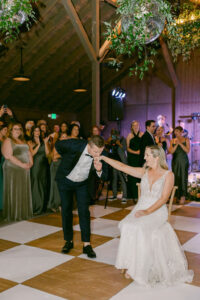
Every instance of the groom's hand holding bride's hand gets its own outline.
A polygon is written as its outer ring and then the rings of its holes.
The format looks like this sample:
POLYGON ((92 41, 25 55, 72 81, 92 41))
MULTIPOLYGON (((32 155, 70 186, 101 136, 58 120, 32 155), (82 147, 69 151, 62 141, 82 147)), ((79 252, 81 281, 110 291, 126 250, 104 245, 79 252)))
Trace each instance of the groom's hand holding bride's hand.
POLYGON ((138 210, 137 212, 136 210, 135 217, 137 218, 148 215, 148 211, 146 210, 138 210))

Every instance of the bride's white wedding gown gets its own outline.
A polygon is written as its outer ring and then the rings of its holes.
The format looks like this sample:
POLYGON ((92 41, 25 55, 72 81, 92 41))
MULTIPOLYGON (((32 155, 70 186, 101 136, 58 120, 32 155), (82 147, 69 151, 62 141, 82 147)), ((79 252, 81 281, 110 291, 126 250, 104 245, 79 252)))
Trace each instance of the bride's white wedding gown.
POLYGON ((161 196, 163 189, 166 175, 168 171, 151 186, 150 186, 148 178, 148 170, 143 176, 141 182, 141 196, 137 204, 129 215, 119 223, 121 234, 120 242, 115 266, 119 269, 127 269, 127 273, 138 283, 147 286, 154 286, 158 284, 167 285, 172 285, 184 282, 191 282, 193 278, 193 271, 189 270, 186 258, 178 239, 172 227, 168 222, 168 211, 166 205, 164 205, 154 212, 143 217, 135 218, 135 212, 138 210, 142 210, 146 209, 156 202, 161 196))

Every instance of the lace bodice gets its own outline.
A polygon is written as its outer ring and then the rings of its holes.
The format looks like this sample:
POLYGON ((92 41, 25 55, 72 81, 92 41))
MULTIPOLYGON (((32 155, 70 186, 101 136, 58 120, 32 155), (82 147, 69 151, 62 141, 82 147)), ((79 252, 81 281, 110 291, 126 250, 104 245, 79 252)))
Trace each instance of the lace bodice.
POLYGON ((153 204, 161 197, 165 181, 166 176, 169 171, 167 171, 150 186, 148 171, 146 171, 142 178, 141 183, 141 196, 138 202, 138 205, 143 207, 146 208, 153 204))

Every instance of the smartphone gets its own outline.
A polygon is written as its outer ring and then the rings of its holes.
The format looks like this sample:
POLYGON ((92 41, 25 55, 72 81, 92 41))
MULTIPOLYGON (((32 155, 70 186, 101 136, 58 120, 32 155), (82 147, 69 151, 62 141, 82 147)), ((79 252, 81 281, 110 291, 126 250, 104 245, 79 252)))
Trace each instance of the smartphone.
POLYGON ((7 109, 8 105, 7 107, 7 104, 5 104, 3 105, 4 109, 7 109))

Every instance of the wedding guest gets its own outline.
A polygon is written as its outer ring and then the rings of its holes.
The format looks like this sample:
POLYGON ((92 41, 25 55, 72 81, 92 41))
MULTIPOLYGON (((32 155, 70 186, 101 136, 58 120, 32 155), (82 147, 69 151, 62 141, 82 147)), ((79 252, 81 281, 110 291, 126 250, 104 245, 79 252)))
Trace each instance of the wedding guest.
POLYGON ((49 190, 49 171, 48 156, 50 153, 49 142, 48 144, 49 137, 47 137, 42 140, 41 136, 40 127, 33 127, 31 137, 33 138, 28 142, 33 158, 33 165, 31 169, 31 184, 32 192, 33 214, 41 214, 45 210, 45 206, 48 202, 49 190))
MULTIPOLYGON (((110 136, 106 142, 106 146, 109 151, 109 156, 117 160, 122 162, 127 163, 127 159, 125 154, 126 146, 126 144, 124 148, 123 143, 123 138, 121 138, 118 131, 114 129, 111 129, 111 131, 110 136)), ((117 190, 118 179, 120 180, 122 189, 122 198, 121 202, 126 204, 127 200, 127 194, 126 175, 121 172, 115 169, 112 169, 112 189, 113 195, 108 198, 110 200, 117 200, 117 196, 118 188, 117 190)))
POLYGON ((182 136, 183 130, 182 126, 177 126, 174 130, 175 138, 171 140, 170 145, 169 152, 173 154, 172 165, 172 170, 175 176, 175 185, 179 187, 178 188, 176 195, 177 195, 178 199, 180 199, 180 204, 184 204, 185 203, 185 199, 187 195, 188 175, 189 164, 188 155, 187 155, 190 151, 190 143, 189 139, 182 136))
POLYGON ((1 106, 0 111, 0 120, 1 124, 0 125, 4 124, 8 124, 12 122, 15 122, 15 118, 11 109, 9 108, 7 108, 9 107, 5 104, 1 106))
POLYGON ((32 120, 28 120, 25 124, 25 134, 24 136, 26 141, 27 141, 31 140, 31 130, 34 125, 35 127, 35 122, 32 120))
POLYGON ((166 153, 167 153, 169 146, 169 142, 164 135, 164 128, 160 126, 159 126, 156 128, 155 137, 156 144, 163 148, 163 149, 165 152, 166 153))
POLYGON ((66 122, 62 122, 60 126, 60 129, 61 133, 67 133, 68 130, 68 126, 66 122))
POLYGON ((160 127, 163 127, 164 131, 164 135, 167 136, 171 135, 173 131, 173 129, 170 125, 166 123, 166 116, 160 114, 160 115, 157 116, 157 123, 156 125, 160 127))
MULTIPOLYGON (((127 143, 128 165, 134 167, 139 167, 140 165, 139 157, 140 153, 140 148, 141 138, 143 134, 144 133, 140 131, 140 126, 139 122, 134 120, 131 124, 131 131, 128 135, 126 139, 127 143)), ((138 196, 138 189, 136 184, 141 181, 139 179, 132 176, 128 176, 128 198, 132 198, 135 203, 138 196)))
POLYGON ((58 134, 60 130, 60 125, 58 124, 54 124, 53 128, 53 132, 58 134))
POLYGON ((44 139, 49 135, 48 127, 46 123, 40 123, 39 127, 41 135, 41 138, 44 139))
POLYGON ((156 128, 155 121, 153 120, 147 120, 145 123, 146 130, 144 134, 142 135, 140 145, 140 156, 139 160, 140 162, 140 166, 143 166, 145 162, 144 156, 146 147, 149 146, 154 145, 156 144, 154 136, 154 133, 156 128))
POLYGON ((125 274, 125 278, 132 278, 138 284, 146 287, 165 286, 171 286, 178 285, 184 282, 191 283, 194 275, 192 270, 188 270, 188 264, 182 248, 172 227, 168 221, 168 211, 166 205, 172 190, 174 183, 174 175, 168 168, 165 158, 165 154, 163 149, 157 145, 147 146, 145 152, 145 157, 146 163, 144 168, 135 168, 101 155, 100 158, 94 158, 97 160, 103 161, 120 171, 135 177, 141 178, 141 195, 137 204, 128 216, 123 219, 119 224, 121 234, 116 261, 115 265, 117 269, 121 269, 125 274))
POLYGON ((0 128, 0 210, 2 210, 3 206, 3 169, 4 157, 1 152, 2 144, 3 142, 6 138, 7 131, 8 129, 7 125, 1 125, 0 128))
POLYGON ((98 126, 96 125, 94 125, 91 130, 90 135, 88 138, 88 140, 92 137, 90 136, 96 135, 100 135, 100 131, 98 126))
POLYGON ((42 124, 47 125, 47 121, 43 119, 41 119, 37 121, 37 126, 40 126, 42 124))
POLYGON ((30 172, 33 162, 31 153, 30 153, 28 145, 25 143, 23 131, 21 123, 11 123, 8 129, 8 136, 3 143, 2 148, 2 153, 5 158, 5 161, 3 167, 3 182, 4 180, 3 187, 4 192, 3 195, 3 214, 7 221, 15 221, 19 220, 28 219, 32 217, 32 200, 31 191, 30 172))
POLYGON ((183 131, 182 136, 186 138, 188 137, 188 130, 185 129, 185 122, 183 120, 179 120, 178 122, 180 127, 181 126, 183 129, 183 131))
POLYGON ((68 134, 69 138, 78 139, 79 137, 79 126, 76 124, 74 123, 69 126, 68 134))
MULTIPOLYGON (((50 176, 51 180, 50 191, 50 195, 48 204, 47 208, 53 211, 54 212, 58 211, 59 207, 61 206, 61 202, 59 193, 56 181, 55 180, 56 174, 61 161, 61 157, 56 150, 55 147, 54 148, 51 154, 52 158, 52 160, 50 168, 50 176)), ((64 140, 68 139, 68 137, 66 133, 61 133, 61 134, 58 140, 64 140)))
POLYGON ((86 139, 85 135, 84 134, 79 121, 72 121, 70 125, 76 124, 79 128, 79 138, 82 139, 86 139))

